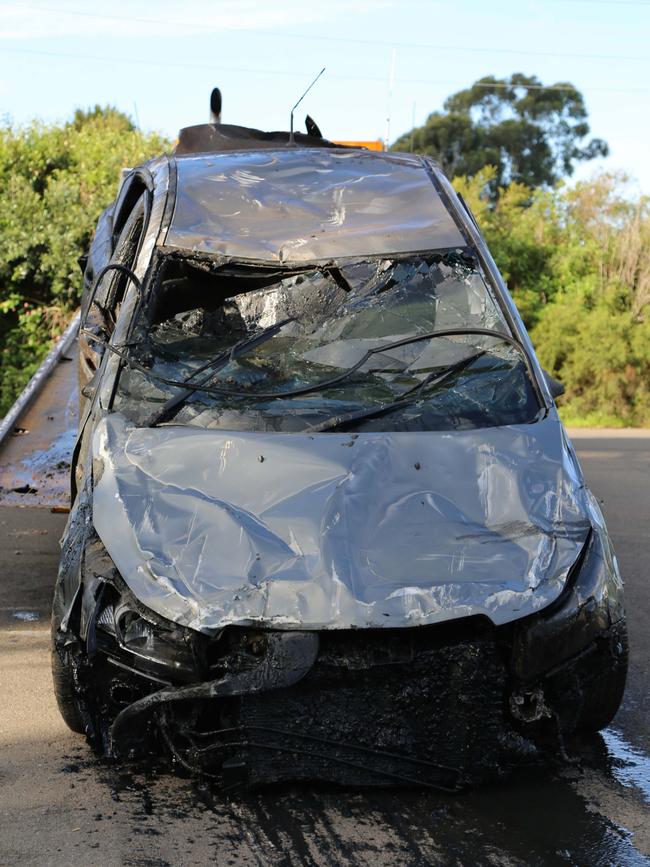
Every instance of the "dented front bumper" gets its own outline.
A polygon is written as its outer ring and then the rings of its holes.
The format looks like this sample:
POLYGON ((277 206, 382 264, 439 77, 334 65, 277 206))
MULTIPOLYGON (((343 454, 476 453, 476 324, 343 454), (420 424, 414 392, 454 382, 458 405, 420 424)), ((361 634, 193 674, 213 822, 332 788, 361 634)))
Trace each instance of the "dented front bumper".
POLYGON ((285 780, 317 779, 359 785, 417 784, 450 790, 497 775, 513 764, 530 758, 545 739, 577 728, 589 683, 623 653, 619 631, 623 610, 606 537, 593 531, 561 597, 544 611, 498 628, 481 616, 418 628, 320 631, 285 631, 229 626, 209 637, 169 622, 143 607, 109 565, 99 539, 87 546, 82 581, 75 606, 59 619, 56 646, 74 669, 79 705, 89 739, 98 752, 123 758, 167 752, 181 768, 216 778, 223 786, 256 785, 285 780))

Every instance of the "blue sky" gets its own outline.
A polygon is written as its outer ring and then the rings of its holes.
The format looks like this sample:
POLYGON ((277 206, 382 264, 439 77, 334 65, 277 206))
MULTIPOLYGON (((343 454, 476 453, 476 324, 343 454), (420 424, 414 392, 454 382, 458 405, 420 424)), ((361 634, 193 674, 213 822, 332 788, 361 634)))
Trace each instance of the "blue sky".
POLYGON ((206 120, 209 91, 218 84, 224 93, 224 121, 273 129, 288 127, 289 109, 323 65, 327 71, 297 111, 300 128, 306 111, 314 116, 326 136, 337 139, 383 139, 390 107, 390 139, 410 128, 413 116, 418 125, 452 93, 488 73, 502 77, 516 71, 538 75, 545 84, 569 80, 585 94, 593 134, 609 141, 611 157, 582 167, 576 176, 587 177, 600 167, 627 172, 644 192, 650 194, 650 0, 459 0, 453 3, 424 0, 287 0, 275 3, 247 0, 156 0, 120 0, 90 4, 72 0, 0 0, 0 116, 20 125, 36 117, 48 121, 68 119, 76 107, 110 103, 134 116, 144 129, 156 129, 174 137, 179 127, 206 120), (389 99, 389 80, 394 56, 394 82, 389 99))

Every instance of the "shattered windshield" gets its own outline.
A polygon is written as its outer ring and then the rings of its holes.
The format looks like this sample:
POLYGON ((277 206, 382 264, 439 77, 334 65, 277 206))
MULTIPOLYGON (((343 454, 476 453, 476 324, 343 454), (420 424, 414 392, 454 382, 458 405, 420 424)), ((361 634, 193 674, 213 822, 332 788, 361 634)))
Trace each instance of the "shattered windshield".
POLYGON ((178 424, 247 431, 374 430, 445 430, 531 422, 539 410, 520 349, 497 334, 457 333, 433 338, 430 332, 490 330, 509 336, 509 329, 475 262, 459 251, 397 259, 375 259, 332 267, 286 270, 234 265, 217 268, 208 261, 168 253, 159 265, 145 307, 122 353, 124 358, 113 407, 139 425, 178 424))

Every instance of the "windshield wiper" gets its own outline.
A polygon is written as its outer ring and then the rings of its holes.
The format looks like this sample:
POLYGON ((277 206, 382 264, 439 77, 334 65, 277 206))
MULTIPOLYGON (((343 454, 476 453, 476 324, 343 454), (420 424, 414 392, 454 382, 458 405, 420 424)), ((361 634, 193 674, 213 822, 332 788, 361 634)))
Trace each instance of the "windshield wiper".
POLYGON ((202 390, 219 371, 233 360, 253 348, 271 339, 289 322, 295 321, 295 317, 290 317, 276 323, 249 337, 236 342, 229 350, 224 351, 195 370, 180 385, 185 386, 182 391, 168 400, 147 422, 147 426, 152 427, 170 420, 196 391, 202 390), (210 372, 204 377, 194 382, 195 378, 207 370, 210 372))
MULTIPOLYGON (((380 345, 367 351, 360 360, 339 375, 312 385, 281 391, 264 392, 260 391, 232 389, 213 385, 200 385, 177 380, 154 373, 147 367, 131 358, 123 349, 87 331, 89 339, 105 345, 108 350, 118 356, 123 362, 157 382, 173 387, 184 388, 192 393, 198 391, 221 397, 234 397, 250 399, 271 399, 296 397, 310 393, 325 390, 342 383, 363 366, 372 355, 413 343, 439 337, 473 335, 487 336, 498 339, 511 345, 521 353, 529 376, 532 382, 536 381, 527 352, 520 342, 512 336, 493 329, 481 328, 457 328, 428 332, 401 339, 392 343, 380 345)), ((256 340, 262 337, 263 331, 251 338, 256 340)), ((279 323, 271 329, 279 328, 279 323)))
POLYGON ((442 370, 432 372, 420 383, 407 391, 397 400, 371 408, 364 409, 332 417, 320 423, 308 427, 304 433, 313 433, 345 428, 349 424, 361 420, 378 417, 385 415, 417 402, 422 398, 425 391, 430 387, 437 387, 442 385, 454 375, 468 367, 485 354, 487 350, 482 350, 442 370))

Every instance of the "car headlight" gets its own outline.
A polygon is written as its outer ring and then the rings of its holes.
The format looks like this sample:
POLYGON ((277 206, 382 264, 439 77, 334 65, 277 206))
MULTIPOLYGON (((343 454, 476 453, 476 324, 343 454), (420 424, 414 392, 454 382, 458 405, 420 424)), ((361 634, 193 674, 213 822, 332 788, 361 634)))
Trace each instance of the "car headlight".
POLYGON ((198 674, 192 638, 188 631, 171 623, 167 627, 148 619, 135 609, 128 599, 121 598, 118 602, 107 602, 100 611, 96 621, 97 632, 112 637, 113 641, 99 640, 97 645, 110 655, 117 653, 123 662, 147 674, 173 680, 194 680, 198 674))

